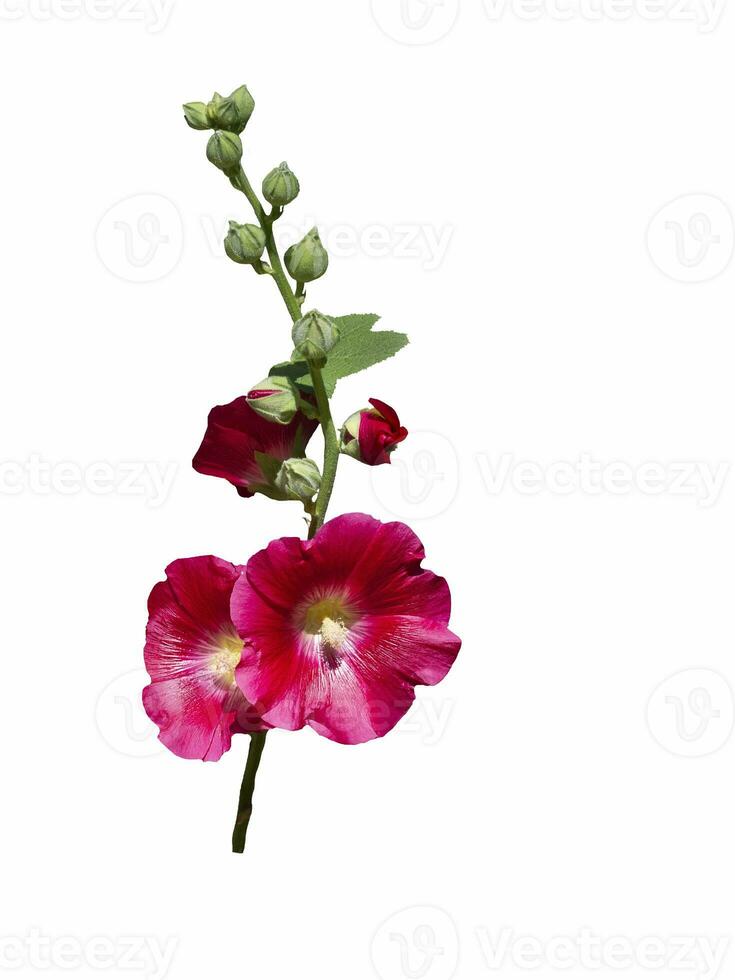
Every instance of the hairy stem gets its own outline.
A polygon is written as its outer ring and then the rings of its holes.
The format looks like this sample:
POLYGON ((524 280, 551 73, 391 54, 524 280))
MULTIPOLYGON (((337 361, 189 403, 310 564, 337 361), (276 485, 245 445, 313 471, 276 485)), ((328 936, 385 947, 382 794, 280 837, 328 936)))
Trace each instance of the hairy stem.
POLYGON ((328 396, 326 391, 321 368, 314 364, 310 364, 310 371, 317 403, 317 407, 324 437, 325 451, 321 485, 309 531, 309 539, 313 538, 324 522, 334 486, 339 459, 339 441, 331 413, 328 396))

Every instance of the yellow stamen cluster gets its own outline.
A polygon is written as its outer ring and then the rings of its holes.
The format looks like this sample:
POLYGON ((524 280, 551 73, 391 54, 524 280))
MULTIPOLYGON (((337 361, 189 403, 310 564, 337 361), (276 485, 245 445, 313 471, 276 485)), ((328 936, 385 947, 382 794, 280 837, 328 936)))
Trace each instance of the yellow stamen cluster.
POLYGON ((223 635, 215 642, 209 665, 217 680, 223 687, 235 687, 235 671, 240 662, 243 648, 243 641, 238 637, 230 635, 223 635))
POLYGON ((309 606, 306 612, 304 627, 304 631, 320 639, 322 646, 333 652, 339 651, 346 641, 353 618, 348 611, 344 602, 332 597, 321 600, 309 606))

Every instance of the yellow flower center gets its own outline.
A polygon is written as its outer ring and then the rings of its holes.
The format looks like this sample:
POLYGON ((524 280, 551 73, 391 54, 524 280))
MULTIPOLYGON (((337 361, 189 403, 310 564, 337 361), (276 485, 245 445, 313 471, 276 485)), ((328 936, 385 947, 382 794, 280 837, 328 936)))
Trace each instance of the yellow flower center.
POLYGON ((238 636, 226 634, 219 637, 213 645, 213 651, 209 660, 209 667, 218 682, 224 687, 230 688, 235 686, 235 670, 240 662, 244 643, 238 636))
POLYGON ((355 617, 351 613, 345 603, 334 597, 329 597, 321 600, 309 606, 305 613, 304 631, 318 638, 326 652, 338 652, 342 647, 346 640, 355 617))

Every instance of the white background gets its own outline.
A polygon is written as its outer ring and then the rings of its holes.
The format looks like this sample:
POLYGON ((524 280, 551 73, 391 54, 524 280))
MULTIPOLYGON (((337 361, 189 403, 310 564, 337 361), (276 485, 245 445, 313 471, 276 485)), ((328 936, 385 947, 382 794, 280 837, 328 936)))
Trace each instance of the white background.
POLYGON ((2 425, 3 784, 0 922, 2 967, 14 975, 129 976, 433 980, 536 976, 732 977, 733 935, 733 509, 733 274, 735 15, 721 4, 615 0, 550 4, 400 0, 147 3, 2 0, 3 175, 0 208, 3 294, 2 425), (269 737, 246 856, 227 852, 247 741, 243 737, 217 766, 180 761, 160 748, 139 704, 146 595, 171 559, 210 552, 240 563, 274 537, 301 533, 298 507, 242 500, 226 485, 190 470, 210 407, 240 395, 289 351, 288 319, 274 287, 220 255, 226 219, 249 220, 244 201, 205 160, 206 135, 186 129, 179 106, 247 82, 258 104, 246 134, 246 165, 255 182, 284 158, 301 177, 302 194, 283 220, 287 243, 317 221, 333 254, 329 274, 311 290, 310 302, 333 314, 374 311, 413 340, 398 358, 339 385, 334 411, 340 421, 375 395, 396 406, 413 435, 388 467, 373 471, 345 459, 331 513, 358 510, 411 523, 426 544, 428 566, 449 578, 463 653, 444 684, 421 694, 411 718, 382 741, 348 749, 306 732, 269 737), (676 969, 680 942, 726 944, 719 972, 693 953, 676 969), (124 477, 130 463, 173 479, 166 493, 124 477), (174 951, 166 972, 151 965, 156 944, 174 951), (127 961, 126 936, 149 952, 127 961))

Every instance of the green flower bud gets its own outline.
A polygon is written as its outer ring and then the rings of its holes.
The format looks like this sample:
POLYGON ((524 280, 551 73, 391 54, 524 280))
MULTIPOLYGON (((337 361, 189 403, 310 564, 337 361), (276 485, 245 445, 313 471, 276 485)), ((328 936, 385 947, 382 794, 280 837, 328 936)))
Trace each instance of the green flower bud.
POLYGON ((214 93, 212 100, 206 107, 206 114, 211 128, 239 134, 244 130, 251 116, 255 106, 254 101, 246 86, 241 86, 225 99, 218 93, 214 93))
POLYGON ((264 231, 258 226, 251 224, 241 225, 231 220, 228 225, 230 229, 224 241, 225 251, 229 258, 239 264, 251 264, 259 259, 262 255, 266 245, 266 236, 264 231))
POLYGON ((316 463, 310 459, 302 458, 293 458, 284 462, 274 480, 275 487, 290 499, 297 500, 307 503, 311 502, 320 489, 321 483, 321 473, 316 463))
POLYGON ((265 177, 262 186, 263 194, 268 203, 277 207, 284 207, 293 201, 298 196, 300 189, 299 181, 289 168, 286 162, 283 162, 265 177))
POLYGON ((192 129, 199 130, 207 130, 212 128, 207 117, 206 105, 201 102, 194 102, 183 105, 183 108, 186 122, 192 129))
POLYGON ((222 96, 219 93, 215 92, 212 98, 205 108, 206 114, 211 128, 216 129, 221 128, 218 124, 217 111, 219 106, 224 100, 222 96))
POLYGON ((295 388, 287 378, 281 377, 268 377, 247 394, 247 400, 250 407, 260 416, 270 421, 283 425, 289 424, 296 415, 298 407, 298 397, 295 388))
POLYGON ((334 320, 316 311, 311 311, 293 325, 292 338, 297 354, 306 360, 320 364, 326 363, 327 356, 339 339, 339 330, 334 320))
POLYGON ((321 242, 317 228, 313 228, 301 241, 288 249, 285 254, 285 263, 289 273, 296 282, 311 282, 321 277, 327 271, 329 259, 328 254, 321 242))
POLYGON ((239 136, 230 132, 216 131, 210 138, 207 147, 207 156, 210 162, 226 173, 234 170, 239 166, 243 153, 243 147, 239 136))

